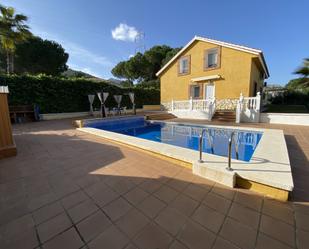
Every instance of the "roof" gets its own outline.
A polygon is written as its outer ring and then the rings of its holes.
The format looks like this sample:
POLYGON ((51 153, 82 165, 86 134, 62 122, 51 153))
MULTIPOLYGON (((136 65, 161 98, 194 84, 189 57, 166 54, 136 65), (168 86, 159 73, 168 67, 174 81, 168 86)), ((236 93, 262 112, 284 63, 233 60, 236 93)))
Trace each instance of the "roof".
POLYGON ((258 49, 251 48, 244 46, 234 44, 216 40, 211 39, 197 36, 196 36, 188 43, 167 63, 156 73, 156 76, 158 76, 170 65, 185 51, 188 47, 196 41, 202 41, 218 45, 224 47, 226 47, 245 52, 257 55, 259 59, 267 78, 269 77, 269 72, 262 51, 258 49))

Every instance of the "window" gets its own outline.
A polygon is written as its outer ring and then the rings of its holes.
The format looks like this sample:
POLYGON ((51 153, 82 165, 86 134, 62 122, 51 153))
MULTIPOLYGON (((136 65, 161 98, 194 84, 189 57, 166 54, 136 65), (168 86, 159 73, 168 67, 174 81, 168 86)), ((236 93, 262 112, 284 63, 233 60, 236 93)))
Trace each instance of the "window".
POLYGON ((194 98, 200 98, 200 86, 197 86, 193 85, 195 86, 191 86, 191 97, 194 98))
POLYGON ((179 59, 179 70, 178 72, 180 75, 184 74, 188 74, 190 71, 190 56, 184 56, 179 59))
POLYGON ((204 65, 205 69, 209 69, 216 68, 220 67, 220 49, 218 48, 212 48, 214 49, 209 49, 205 51, 205 60, 204 65))
POLYGON ((198 86, 196 86, 192 89, 194 89, 193 96, 195 98, 199 98, 200 91, 200 87, 198 86))

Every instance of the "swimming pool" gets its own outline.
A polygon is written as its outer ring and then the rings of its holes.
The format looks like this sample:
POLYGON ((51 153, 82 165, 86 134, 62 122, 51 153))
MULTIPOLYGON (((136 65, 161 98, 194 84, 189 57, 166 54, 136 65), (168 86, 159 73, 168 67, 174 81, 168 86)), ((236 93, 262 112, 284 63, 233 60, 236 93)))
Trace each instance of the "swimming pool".
POLYGON ((136 137, 148 140, 172 145, 194 150, 199 150, 199 136, 204 128, 206 131, 203 137, 203 152, 226 157, 228 152, 228 140, 233 132, 235 133, 232 148, 232 158, 236 159, 236 149, 238 152, 238 160, 246 161, 249 162, 262 136, 262 133, 253 131, 208 127, 207 128, 197 125, 181 124, 177 124, 162 122, 147 121, 142 117, 134 117, 132 118, 126 118, 102 120, 85 124, 85 127, 90 127, 136 137))

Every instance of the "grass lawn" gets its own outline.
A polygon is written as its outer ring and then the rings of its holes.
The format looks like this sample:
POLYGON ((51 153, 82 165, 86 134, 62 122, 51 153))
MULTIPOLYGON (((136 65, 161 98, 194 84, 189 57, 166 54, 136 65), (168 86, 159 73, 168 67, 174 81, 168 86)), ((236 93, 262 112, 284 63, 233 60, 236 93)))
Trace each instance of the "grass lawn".
POLYGON ((268 105, 267 104, 267 108, 265 112, 284 113, 308 113, 309 111, 305 105, 282 105, 276 104, 278 105, 272 104, 268 105))

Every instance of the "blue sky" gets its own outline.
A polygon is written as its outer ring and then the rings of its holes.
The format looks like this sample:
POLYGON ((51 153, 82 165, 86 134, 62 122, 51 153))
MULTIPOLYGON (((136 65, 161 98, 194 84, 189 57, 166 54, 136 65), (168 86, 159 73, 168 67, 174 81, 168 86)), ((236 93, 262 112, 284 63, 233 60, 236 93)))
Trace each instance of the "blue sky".
POLYGON ((309 0, 251 0, 191 1, 162 0, 150 1, 134 0, 130 1, 108 0, 94 0, 90 1, 78 0, 1 0, 3 5, 15 7, 17 12, 21 12, 29 16, 29 22, 33 33, 47 39, 51 39, 61 43, 70 55, 68 63, 70 67, 88 72, 101 77, 107 78, 112 77, 110 72, 114 65, 121 60, 127 59, 136 51, 136 44, 132 41, 137 32, 145 32, 144 42, 146 49, 158 44, 164 44, 174 47, 183 46, 196 35, 262 49, 264 52, 271 76, 267 81, 270 83, 285 84, 289 79, 297 77, 291 73, 301 64, 303 58, 309 57, 309 20, 308 16, 309 0))

